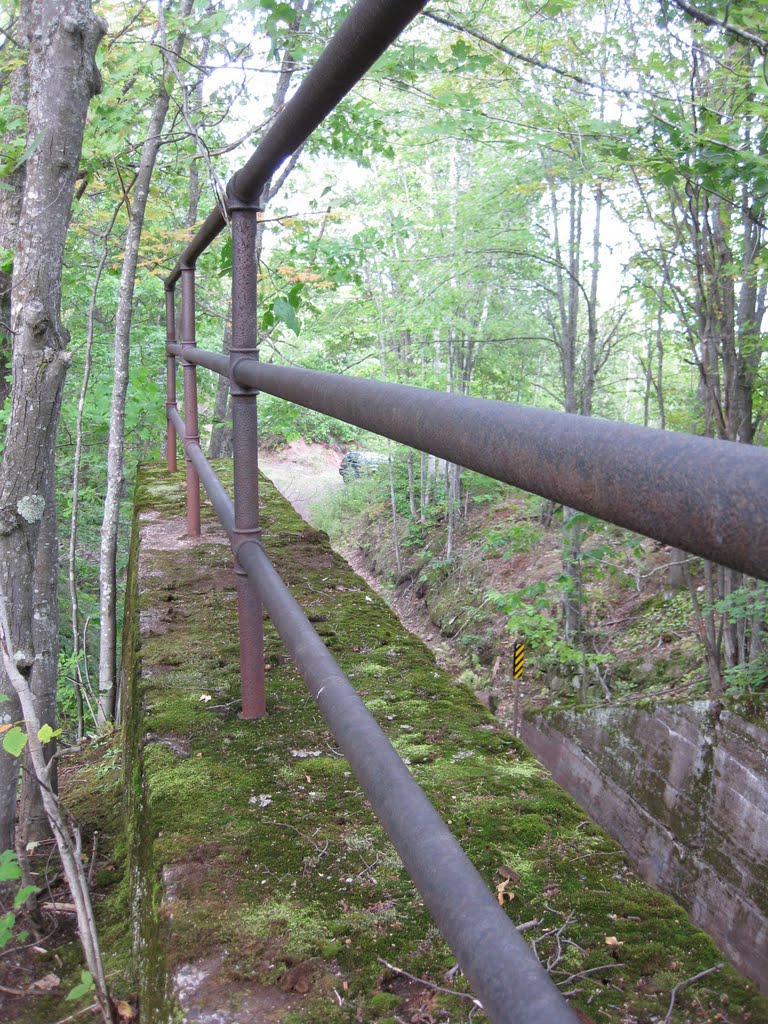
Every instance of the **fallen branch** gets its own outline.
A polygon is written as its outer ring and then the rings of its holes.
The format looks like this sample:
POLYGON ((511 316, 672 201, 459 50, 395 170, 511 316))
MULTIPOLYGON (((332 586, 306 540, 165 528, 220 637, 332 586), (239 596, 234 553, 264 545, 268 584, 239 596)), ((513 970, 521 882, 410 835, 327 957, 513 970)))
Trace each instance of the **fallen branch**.
POLYGON ((416 983, 424 986, 434 991, 462 998, 471 1001, 477 1007, 482 1009, 482 1003, 469 993, 458 992, 436 984, 428 980, 416 976, 388 962, 380 957, 377 957, 378 962, 382 964, 388 969, 416 983))
POLYGON ((565 985, 593 974, 604 970, 617 968, 626 966, 622 963, 611 963, 588 969, 575 973, 560 981, 555 982, 558 986, 565 985))
POLYGON ((6 608, 5 595, 0 591, 0 656, 7 676, 18 698, 27 732, 27 740, 30 762, 39 786, 43 806, 57 845, 62 866, 73 901, 77 909, 77 926, 88 969, 94 981, 97 1001, 105 1024, 113 1024, 114 1018, 108 992, 85 870, 81 860, 81 846, 79 833, 76 828, 69 828, 66 819, 66 810, 46 783, 47 769, 39 733, 41 728, 33 695, 29 683, 19 670, 13 656, 14 647, 6 608))
POLYGON ((723 966, 722 962, 710 968, 700 972, 682 981, 675 985, 671 992, 669 1008, 664 1019, 664 1024, 670 1024, 677 995, 682 990, 697 981, 713 973, 720 971, 723 966))
POLYGON ((27 994, 25 991, 14 989, 1 985, 0 986, 0 992, 9 995, 17 997, 22 997, 27 994))
POLYGON ((55 1022, 55 1024, 68 1024, 72 1021, 90 1011, 94 1011, 98 1008, 98 1004, 94 1003, 79 1010, 67 1017, 55 1022))
POLYGON ((51 902, 47 902, 42 904, 41 905, 41 909, 52 913, 67 914, 77 914, 77 908, 74 903, 51 902))

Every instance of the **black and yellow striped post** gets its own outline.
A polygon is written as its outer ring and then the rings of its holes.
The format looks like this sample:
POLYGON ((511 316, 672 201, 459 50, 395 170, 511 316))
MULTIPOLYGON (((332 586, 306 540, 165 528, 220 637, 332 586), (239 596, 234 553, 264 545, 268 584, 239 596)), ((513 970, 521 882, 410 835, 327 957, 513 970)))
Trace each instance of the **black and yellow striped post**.
POLYGON ((513 735, 518 736, 520 732, 520 698, 521 682, 523 675, 525 659, 525 646, 524 642, 515 642, 513 650, 513 671, 514 689, 513 712, 513 735))
POLYGON ((523 676, 525 657, 525 644, 522 642, 516 642, 514 646, 514 666, 513 675, 515 680, 520 680, 523 676))

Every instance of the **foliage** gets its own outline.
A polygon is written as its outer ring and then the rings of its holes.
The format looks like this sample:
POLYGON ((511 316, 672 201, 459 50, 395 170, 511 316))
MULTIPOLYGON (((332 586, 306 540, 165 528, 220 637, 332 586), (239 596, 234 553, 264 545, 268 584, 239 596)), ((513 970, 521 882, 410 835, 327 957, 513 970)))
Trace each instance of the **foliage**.
MULTIPOLYGON (((28 932, 21 930, 16 931, 17 921, 16 911, 19 911, 28 900, 41 890, 36 885, 21 885, 14 894, 12 902, 12 909, 0 915, 0 951, 13 939, 20 944, 28 939, 28 932)), ((22 870, 15 851, 5 850, 0 853, 0 889, 6 888, 7 884, 22 879, 22 870)))

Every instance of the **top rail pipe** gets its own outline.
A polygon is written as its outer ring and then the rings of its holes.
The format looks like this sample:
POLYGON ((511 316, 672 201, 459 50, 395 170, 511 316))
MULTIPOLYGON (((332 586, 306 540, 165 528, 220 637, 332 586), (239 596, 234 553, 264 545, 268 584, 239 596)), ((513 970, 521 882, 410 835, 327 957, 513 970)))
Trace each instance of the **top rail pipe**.
POLYGON ((195 348, 184 353, 181 345, 174 343, 166 344, 167 355, 187 358, 188 362, 205 367, 225 377, 229 377, 229 359, 227 354, 213 352, 203 349, 195 348))
MULTIPOLYGON (((266 182, 285 160, 303 143, 424 7, 428 0, 359 0, 330 41, 317 61, 242 169, 233 176, 227 186, 240 201, 257 203, 266 182)), ((166 287, 172 287, 179 277, 183 266, 191 266, 223 229, 226 222, 221 209, 216 207, 183 252, 177 265, 166 280, 166 287)))
POLYGON ((472 864, 299 607, 259 544, 247 541, 237 553, 281 637, 369 801, 488 1016, 494 1024, 577 1024, 578 1018, 500 906, 472 864))
POLYGON ((237 381, 411 446, 757 578, 768 580, 768 452, 757 447, 493 401, 242 359, 233 370, 237 381))

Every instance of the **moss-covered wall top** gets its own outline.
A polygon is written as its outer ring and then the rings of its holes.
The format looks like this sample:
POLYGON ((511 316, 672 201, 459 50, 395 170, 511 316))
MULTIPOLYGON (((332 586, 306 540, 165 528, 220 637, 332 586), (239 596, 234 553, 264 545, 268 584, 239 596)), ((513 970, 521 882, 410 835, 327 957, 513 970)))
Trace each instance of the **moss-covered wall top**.
MULTIPOLYGON (((126 629, 125 722, 136 940, 147 976, 141 1024, 171 1019, 182 1007, 189 1020, 316 1022, 482 1020, 436 930, 270 625, 266 623, 268 717, 253 723, 238 718, 238 644, 230 550, 211 513, 204 513, 203 538, 195 543, 184 536, 182 478, 151 467, 140 474, 132 578, 136 589, 126 629)), ((299 602, 513 920, 522 926, 564 991, 595 1021, 663 1020, 674 985, 719 962, 719 953, 676 904, 647 888, 630 871, 620 850, 465 690, 437 668, 428 648, 406 631, 386 606, 266 482, 262 489, 265 549, 299 602)), ((672 1020, 768 1021, 768 1004, 728 967, 678 994, 672 1020)))

